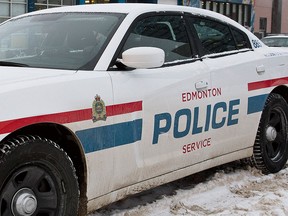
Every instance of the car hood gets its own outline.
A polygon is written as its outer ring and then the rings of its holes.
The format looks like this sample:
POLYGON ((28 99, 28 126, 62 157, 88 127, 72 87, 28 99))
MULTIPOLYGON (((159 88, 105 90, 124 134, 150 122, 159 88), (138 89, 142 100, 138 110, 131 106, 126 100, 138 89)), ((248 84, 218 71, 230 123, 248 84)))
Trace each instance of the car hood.
POLYGON ((75 74, 76 71, 68 70, 46 69, 32 68, 12 67, 5 67, 1 66, 0 69, 0 84, 8 84, 27 81, 44 79, 47 78, 62 76, 68 75, 75 74))

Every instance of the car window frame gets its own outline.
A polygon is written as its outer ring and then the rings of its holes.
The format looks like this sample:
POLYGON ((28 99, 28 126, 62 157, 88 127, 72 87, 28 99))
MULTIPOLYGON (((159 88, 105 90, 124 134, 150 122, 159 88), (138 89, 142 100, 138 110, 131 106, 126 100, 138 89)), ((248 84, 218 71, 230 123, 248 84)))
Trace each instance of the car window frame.
POLYGON ((201 15, 193 15, 195 14, 186 13, 187 25, 190 29, 192 33, 192 34, 195 38, 194 39, 197 45, 196 44, 199 54, 199 58, 215 58, 232 55, 244 52, 253 51, 251 43, 247 34, 240 29, 230 24, 214 18, 201 15), (194 25, 190 25, 191 21, 190 21, 192 18, 192 23, 195 18, 199 19, 210 20, 217 23, 227 26, 232 37, 233 38, 236 49, 234 50, 221 52, 217 53, 213 53, 207 54, 205 51, 201 41, 195 28, 194 25), (235 37, 231 29, 235 29, 239 31, 245 35, 246 42, 249 44, 249 48, 239 49, 238 49, 235 37))
POLYGON ((135 18, 128 28, 117 49, 114 54, 109 66, 108 71, 119 70, 132 70, 135 68, 130 68, 117 61, 118 57, 121 53, 124 46, 130 34, 136 26, 139 21, 149 17, 156 16, 181 16, 182 21, 186 31, 188 42, 189 43, 191 52, 192 58, 175 62, 165 62, 161 67, 173 66, 176 65, 189 63, 194 62, 200 60, 198 47, 195 46, 196 44, 192 36, 193 34, 188 26, 187 27, 185 15, 183 12, 175 11, 161 11, 159 12, 150 12, 144 13, 135 18), (117 64, 117 68, 113 67, 117 64))

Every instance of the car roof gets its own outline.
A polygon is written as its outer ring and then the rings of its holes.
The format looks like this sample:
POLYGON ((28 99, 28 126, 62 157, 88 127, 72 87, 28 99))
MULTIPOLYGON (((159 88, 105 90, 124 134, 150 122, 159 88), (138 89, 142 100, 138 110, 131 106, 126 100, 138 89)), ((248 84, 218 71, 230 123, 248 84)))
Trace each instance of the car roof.
MULTIPOLYGON (((185 12, 191 13, 197 15, 207 16, 211 17, 216 18, 225 22, 233 24, 237 23, 225 16, 215 12, 203 9, 193 7, 162 4, 158 4, 124 3, 111 3, 107 4, 94 4, 82 5, 66 6, 47 9, 36 11, 27 14, 30 15, 48 13, 72 12, 100 12, 115 13, 134 14, 138 14, 150 12, 164 11, 185 12)), ((21 16, 28 15, 25 14, 21 16)))
MULTIPOLYGON (((173 5, 159 4, 154 4, 132 3, 112 3, 106 4, 108 3, 104 4, 92 4, 82 5, 66 6, 53 8, 46 10, 35 11, 37 12, 35 13, 50 12, 107 12, 124 13, 128 14, 129 13, 141 13, 151 11, 163 10, 172 11, 181 11, 188 7, 186 7, 173 5)), ((199 10, 198 8, 194 8, 191 10, 199 10)))

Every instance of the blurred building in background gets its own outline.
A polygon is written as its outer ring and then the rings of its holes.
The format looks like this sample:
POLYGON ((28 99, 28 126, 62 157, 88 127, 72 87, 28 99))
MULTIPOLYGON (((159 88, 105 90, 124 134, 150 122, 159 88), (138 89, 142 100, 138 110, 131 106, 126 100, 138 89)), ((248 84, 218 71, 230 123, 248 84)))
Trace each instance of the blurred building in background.
MULTIPOLYGON (((181 5, 191 6, 191 4, 197 5, 197 2, 200 2, 200 7, 220 13, 229 17, 246 27, 256 34, 260 38, 269 34, 288 34, 288 0, 178 0, 176 4, 183 4, 181 5)), ((165 2, 165 0, 159 2, 165 2)))
POLYGON ((181 5, 204 8, 210 10, 226 15, 249 29, 261 38, 262 37, 268 34, 279 34, 281 33, 288 34, 288 0, 0 0, 0 23, 12 17, 32 11, 69 5, 89 4, 108 3, 147 3, 181 5))
POLYGON ((256 0, 255 5, 255 20, 254 24, 255 28, 254 32, 259 33, 263 36, 267 34, 288 34, 288 0, 256 0))

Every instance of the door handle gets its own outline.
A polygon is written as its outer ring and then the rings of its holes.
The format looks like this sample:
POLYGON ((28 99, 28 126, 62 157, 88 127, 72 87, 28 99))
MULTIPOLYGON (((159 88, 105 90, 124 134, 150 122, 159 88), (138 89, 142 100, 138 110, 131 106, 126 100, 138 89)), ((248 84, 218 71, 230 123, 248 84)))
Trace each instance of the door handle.
POLYGON ((198 81, 200 82, 196 82, 195 85, 196 90, 198 90, 199 91, 204 89, 208 87, 208 82, 206 81, 198 81))
POLYGON ((256 68, 257 73, 260 75, 264 73, 265 71, 265 66, 263 65, 258 65, 256 68))

